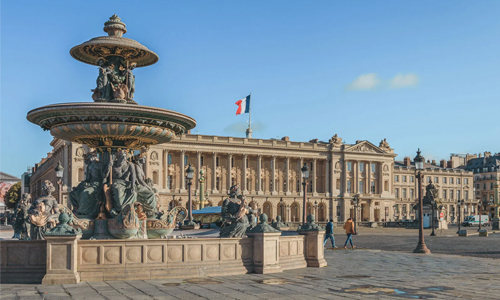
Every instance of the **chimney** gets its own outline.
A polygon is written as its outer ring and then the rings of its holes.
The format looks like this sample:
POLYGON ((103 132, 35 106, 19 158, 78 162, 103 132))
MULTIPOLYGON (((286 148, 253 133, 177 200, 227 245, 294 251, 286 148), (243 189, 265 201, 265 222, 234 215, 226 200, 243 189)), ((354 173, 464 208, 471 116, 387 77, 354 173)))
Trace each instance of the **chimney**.
POLYGON ((436 165, 436 161, 433 159, 431 163, 432 165, 436 165))
POLYGON ((427 163, 431 164, 430 163, 430 160, 428 158, 427 163))
POLYGON ((446 168, 446 160, 442 159, 441 161, 440 159, 440 167, 442 168, 446 168))
POLYGON ((485 151, 484 153, 484 157, 487 158, 491 156, 491 152, 489 152, 485 151))
POLYGON ((455 168, 455 165, 453 160, 449 160, 447 163, 447 167, 450 168, 455 168))
POLYGON ((317 139, 313 139, 308 142, 310 143, 318 143, 319 139, 315 138, 317 139))
POLYGON ((480 154, 479 152, 478 157, 481 158, 482 156, 481 152, 480 154))
POLYGON ((283 141, 287 141, 286 142, 290 141, 290 140, 288 136, 284 136, 284 138, 283 136, 281 140, 283 141))
POLYGON ((405 157, 404 160, 404 165, 408 167, 412 166, 411 165, 411 158, 409 157, 405 157))

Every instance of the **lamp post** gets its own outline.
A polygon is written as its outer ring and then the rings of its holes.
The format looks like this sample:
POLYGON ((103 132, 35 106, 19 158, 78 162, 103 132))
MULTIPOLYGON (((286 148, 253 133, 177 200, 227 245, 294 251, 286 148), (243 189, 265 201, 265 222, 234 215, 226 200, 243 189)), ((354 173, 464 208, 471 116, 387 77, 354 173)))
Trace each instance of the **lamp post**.
POLYGON ((318 205, 316 200, 315 199, 314 206, 314 213, 316 221, 320 221, 319 220, 317 213, 318 205))
POLYGON ((290 204, 286 204, 286 216, 287 216, 285 221, 283 222, 290 222, 290 204))
POLYGON ((494 194, 494 214, 492 230, 500 230, 500 226, 499 209, 499 186, 496 182, 494 185, 494 194))
POLYGON ((461 206, 465 205, 464 204, 464 200, 459 200, 457 201, 458 209, 458 229, 457 234, 459 233, 460 229, 461 221, 461 217, 462 213, 461 210, 461 206))
POLYGON ((281 218, 284 219, 283 213, 284 215, 283 203, 283 199, 281 196, 280 203, 280 210, 281 218))
POLYGON ((199 174, 200 174, 199 179, 199 209, 201 209, 203 208, 203 204, 205 200, 204 197, 205 197, 204 192, 204 185, 205 179, 203 175, 204 175, 204 171, 200 169, 199 174))
POLYGON ((186 175, 188 190, 188 211, 189 209, 188 220, 184 222, 187 225, 192 225, 192 219, 193 221, 192 212, 192 206, 191 189, 192 181, 194 174, 194 170, 190 164, 186 170, 186 175))
POLYGON ((55 169, 56 176, 57 180, 58 188, 58 204, 63 204, 62 201, 62 187, 63 183, 62 178, 64 173, 64 169, 60 162, 61 161, 59 161, 55 169))
POLYGON ((357 212, 359 204, 359 194, 354 194, 352 202, 354 206, 354 225, 354 232, 358 233, 357 232, 357 212))
POLYGON ((478 204, 479 220, 479 226, 478 231, 482 230, 481 229, 481 221, 482 207, 482 203, 481 199, 478 199, 478 204))
POLYGON ((306 188, 307 184, 307 180, 309 177, 309 169, 306 162, 304 165, 301 169, 301 175, 303 179, 303 184, 302 182, 303 188, 303 210, 302 223, 305 224, 306 224, 306 192, 307 194, 306 188))
POLYGON ((436 202, 435 200, 431 200, 430 203, 431 201, 432 215, 432 231, 430 235, 431 236, 436 236, 435 231, 434 214, 434 213, 436 202))
POLYGON ((419 241, 416 248, 414 249, 413 253, 417 253, 430 254, 431 252, 426 246, 424 239, 423 230, 423 208, 422 185, 422 176, 421 172, 423 169, 424 161, 424 157, 420 156, 421 152, 418 148, 417 155, 414 159, 415 166, 417 172, 416 177, 418 181, 419 215, 419 241))

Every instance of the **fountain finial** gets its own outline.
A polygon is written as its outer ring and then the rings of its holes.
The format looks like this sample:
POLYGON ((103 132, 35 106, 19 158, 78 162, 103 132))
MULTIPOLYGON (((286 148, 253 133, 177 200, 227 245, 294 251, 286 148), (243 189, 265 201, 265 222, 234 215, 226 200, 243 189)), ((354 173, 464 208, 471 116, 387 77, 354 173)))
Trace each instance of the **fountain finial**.
POLYGON ((119 17, 115 14, 109 18, 109 20, 104 23, 105 27, 102 29, 109 34, 107 35, 110 36, 122 37, 123 34, 127 32, 125 23, 123 23, 119 17))

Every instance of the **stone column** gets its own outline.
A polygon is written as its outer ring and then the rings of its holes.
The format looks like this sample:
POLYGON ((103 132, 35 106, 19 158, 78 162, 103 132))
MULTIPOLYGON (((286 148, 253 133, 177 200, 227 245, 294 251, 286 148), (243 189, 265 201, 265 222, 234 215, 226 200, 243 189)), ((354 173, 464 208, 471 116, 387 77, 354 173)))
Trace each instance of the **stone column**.
POLYGON ((227 189, 228 193, 229 193, 231 186, 231 179, 232 163, 231 165, 232 159, 232 153, 229 153, 228 156, 228 160, 227 173, 228 171, 227 178, 227 189))
POLYGON ((299 195, 302 196, 303 196, 303 183, 302 185, 303 180, 301 172, 300 168, 301 169, 303 167, 304 163, 304 160, 301 156, 300 161, 299 174, 299 188, 300 190, 299 195))
POLYGON ((168 160, 169 151, 166 149, 164 149, 164 158, 163 162, 164 172, 164 179, 163 177, 164 183, 164 190, 165 188, 167 192, 171 192, 170 191, 168 183, 168 171, 169 167, 168 160))
POLYGON ((343 196, 346 192, 347 194, 347 172, 348 174, 347 165, 347 161, 344 157, 343 162, 343 170, 341 173, 341 183, 342 181, 341 188, 341 193, 343 196))
POLYGON ((290 157, 287 156, 286 159, 286 173, 285 177, 286 187, 285 195, 291 195, 290 180, 290 157))
POLYGON ((55 236, 46 236, 45 237, 47 249, 46 252, 46 274, 42 280, 42 284, 76 284, 80 282, 80 277, 77 271, 77 253, 78 241, 82 235, 55 236))
POLYGON ((65 185, 67 190, 68 189, 70 188, 69 180, 69 176, 68 176, 70 172, 69 161, 69 148, 67 143, 65 141, 64 144, 63 161, 62 163, 64 168, 63 179, 63 185, 65 185))
POLYGON ((276 179, 276 156, 272 156, 272 176, 271 174, 272 186, 273 188, 271 192, 272 195, 276 195, 277 194, 276 179))
POLYGON ((197 151, 197 165, 195 173, 196 175, 196 179, 194 179, 198 184, 196 187, 196 189, 199 189, 199 183, 200 173, 198 173, 202 170, 201 161, 201 151, 197 151))
POLYGON ((298 231, 298 235, 304 235, 305 239, 304 248, 306 261, 307 263, 307 267, 323 267, 327 266, 327 262, 324 258, 324 251, 323 242, 325 231, 323 230, 319 231, 310 230, 312 231, 298 231))
POLYGON ((258 163, 257 186, 257 193, 258 195, 262 195, 264 194, 262 188, 262 155, 258 155, 258 163))
POLYGON ((243 156, 243 172, 242 177, 243 175, 242 184, 242 190, 243 194, 248 194, 247 186, 246 182, 247 176, 247 160, 248 156, 249 155, 245 154, 243 156))
POLYGON ((324 190, 325 194, 327 197, 330 196, 330 189, 329 185, 330 181, 329 175, 330 177, 329 168, 329 161, 331 161, 327 158, 325 161, 324 165, 325 167, 325 175, 324 186, 324 190))
POLYGON ((334 190, 337 189, 341 190, 340 189, 340 187, 336 187, 335 184, 336 184, 335 167, 335 163, 333 157, 333 155, 330 159, 330 172, 329 170, 330 178, 330 194, 333 198, 334 194, 334 190))
POLYGON ((186 192, 185 181, 185 168, 186 170, 185 161, 185 152, 183 149, 181 152, 180 150, 181 157, 180 155, 181 160, 180 167, 180 183, 181 187, 179 192, 183 193, 186 192))
MULTIPOLYGON (((218 193, 216 182, 217 182, 217 153, 215 152, 213 152, 213 159, 212 166, 213 164, 212 179, 212 194, 218 193)), ((208 190, 208 187, 207 188, 208 190)), ((221 189, 222 191, 222 188, 221 189)))
POLYGON ((352 165, 354 169, 354 179, 352 185, 352 189, 354 193, 359 193, 359 167, 358 162, 353 162, 352 165))
POLYGON ((371 182, 372 178, 371 173, 372 175, 371 165, 371 161, 367 162, 367 168, 365 170, 368 172, 366 178, 367 178, 368 194, 372 194, 371 189, 371 182))
POLYGON ((312 182, 312 194, 313 196, 317 196, 318 195, 317 190, 317 183, 316 185, 317 179, 317 166, 316 159, 313 159, 312 182))

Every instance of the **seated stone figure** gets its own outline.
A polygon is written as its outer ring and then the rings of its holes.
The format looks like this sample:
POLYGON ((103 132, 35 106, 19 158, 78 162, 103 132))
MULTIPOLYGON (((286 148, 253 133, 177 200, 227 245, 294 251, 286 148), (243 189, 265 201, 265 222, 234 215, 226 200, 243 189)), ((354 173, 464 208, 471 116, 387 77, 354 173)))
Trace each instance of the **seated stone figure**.
POLYGON ((223 224, 220 229, 220 237, 230 238, 231 237, 241 237, 245 236, 245 232, 250 225, 248 215, 249 211, 248 207, 245 203, 245 199, 240 190, 239 185, 235 185, 231 187, 229 197, 223 203, 221 210, 221 216, 223 220, 223 224))
POLYGON ((137 201, 136 182, 136 177, 135 166, 127 160, 127 151, 119 151, 116 155, 116 160, 112 164, 112 182, 111 186, 112 202, 113 207, 109 213, 113 216, 117 216, 123 208, 129 204, 133 205, 137 201))
POLYGON ((148 182, 144 173, 143 168, 146 161, 145 153, 139 156, 135 161, 136 182, 137 192, 137 201, 141 203, 143 210, 148 218, 154 218, 157 213, 157 202, 156 193, 152 186, 148 182))
POLYGON ((28 193, 24 193, 21 199, 17 205, 15 211, 15 221, 13 225, 14 229, 14 234, 13 238, 17 238, 21 240, 29 240, 29 234, 30 228, 28 214, 28 210, 31 204, 30 201, 30 196, 28 193))
POLYGON ((50 180, 46 180, 42 186, 42 196, 34 201, 28 211, 29 217, 29 221, 31 224, 31 229, 30 236, 32 240, 43 240, 47 227, 54 228, 58 220, 59 214, 59 207, 56 199, 51 194, 56 191, 50 180))
POLYGON ((94 218, 98 215, 100 206, 99 207, 99 202, 103 197, 102 185, 106 177, 107 170, 100 161, 97 160, 96 153, 90 153, 85 156, 85 162, 87 166, 86 173, 86 179, 83 181, 69 193, 69 198, 74 208, 75 215, 86 216, 90 218, 94 218))

